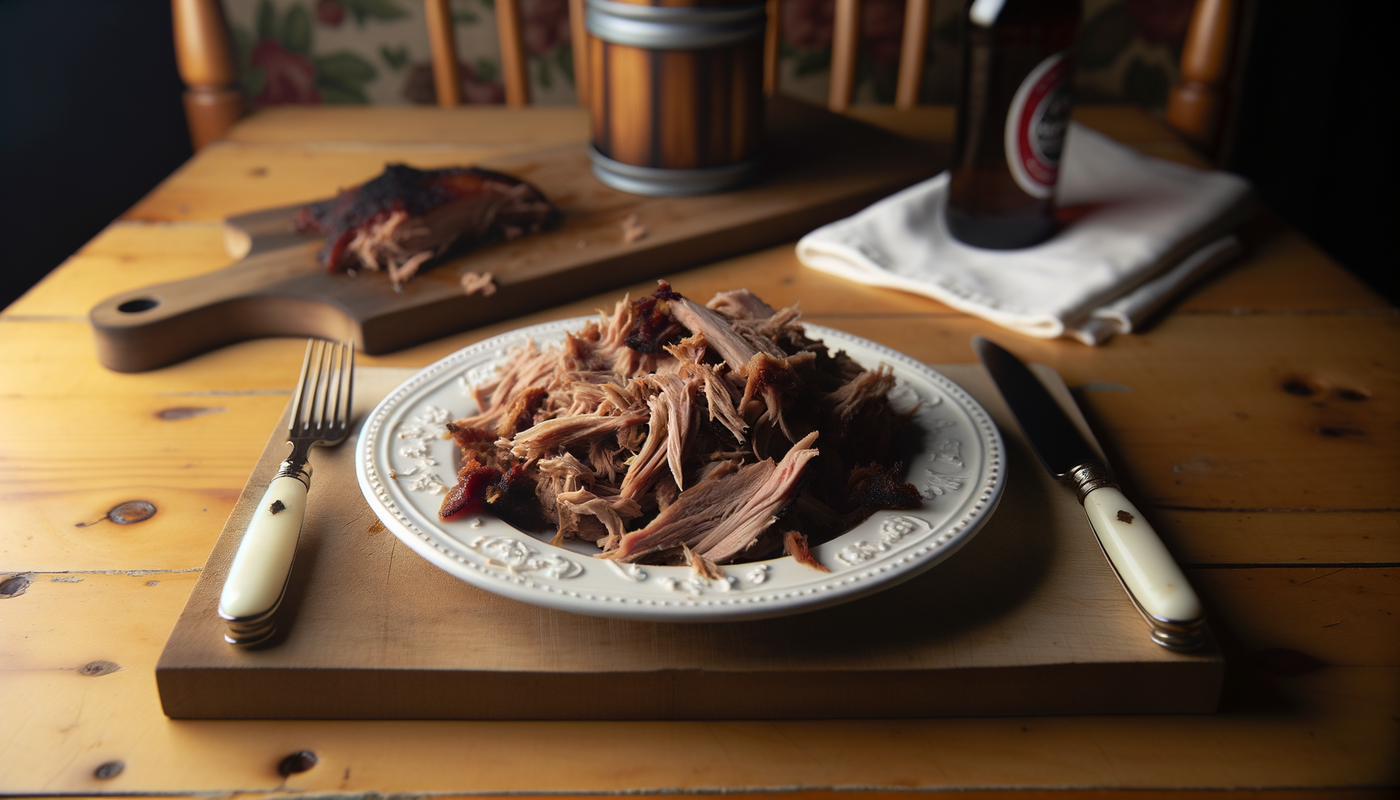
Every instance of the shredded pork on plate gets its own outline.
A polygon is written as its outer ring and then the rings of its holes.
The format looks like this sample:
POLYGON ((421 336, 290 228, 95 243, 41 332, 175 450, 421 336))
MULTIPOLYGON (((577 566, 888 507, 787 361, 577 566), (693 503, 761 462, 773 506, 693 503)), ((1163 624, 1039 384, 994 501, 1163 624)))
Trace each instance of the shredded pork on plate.
POLYGON ((772 557, 786 551, 819 569, 808 548, 852 527, 877 508, 909 508, 921 503, 916 488, 900 480, 903 465, 891 462, 898 434, 909 419, 891 409, 886 396, 896 381, 887 366, 868 371, 847 356, 806 337, 795 307, 776 311, 746 289, 723 293, 701 306, 662 283, 653 295, 634 302, 622 299, 613 311, 543 351, 530 344, 519 351, 492 382, 473 389, 480 413, 448 425, 463 454, 458 480, 439 511, 444 520, 489 511, 526 530, 554 530, 554 544, 574 539, 597 543, 601 557, 619 561, 691 565, 703 573, 714 565, 772 557))

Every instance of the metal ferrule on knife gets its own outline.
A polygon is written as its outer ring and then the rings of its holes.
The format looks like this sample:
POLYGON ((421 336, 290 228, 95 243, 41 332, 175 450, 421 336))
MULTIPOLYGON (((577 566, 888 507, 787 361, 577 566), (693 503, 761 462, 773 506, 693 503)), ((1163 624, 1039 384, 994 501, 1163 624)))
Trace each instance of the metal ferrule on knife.
MULTIPOLYGON (((1188 650, 1198 648, 1204 639, 1204 615, 1184 620, 1167 618, 1150 613, 1124 578, 1115 559, 1109 554, 1101 537, 1097 537, 1101 548, 1120 583, 1136 608, 1150 627, 1152 640, 1162 646, 1176 650, 1188 650)), ((1107 466, 1099 461, 1087 461, 1070 469, 1065 479, 1074 486, 1080 504, 1085 505, 1087 499, 1098 489, 1111 489, 1121 493, 1107 466)))
POLYGON ((1073 484, 1079 501, 1082 506, 1086 497, 1096 489, 1107 487, 1119 488, 1117 484, 1113 479, 1106 465, 1096 461, 1087 461, 1071 469, 1067 477, 1073 484))

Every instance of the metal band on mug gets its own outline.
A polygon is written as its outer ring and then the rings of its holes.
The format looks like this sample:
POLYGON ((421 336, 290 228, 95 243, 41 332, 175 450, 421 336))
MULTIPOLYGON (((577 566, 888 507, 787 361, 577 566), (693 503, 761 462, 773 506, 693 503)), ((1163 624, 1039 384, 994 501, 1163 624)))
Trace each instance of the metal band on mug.
POLYGON ((640 48, 664 50, 689 50, 727 47, 761 35, 766 27, 766 6, 762 3, 726 8, 643 6, 609 0, 586 0, 585 24, 589 33, 607 42, 640 48))
POLYGON ((721 166, 687 169, 679 169, 644 167, 619 162, 604 155, 591 143, 586 150, 592 162, 592 173, 603 183, 624 192, 646 196, 663 197, 689 196, 728 190, 750 183, 758 177, 762 164, 759 158, 721 166))

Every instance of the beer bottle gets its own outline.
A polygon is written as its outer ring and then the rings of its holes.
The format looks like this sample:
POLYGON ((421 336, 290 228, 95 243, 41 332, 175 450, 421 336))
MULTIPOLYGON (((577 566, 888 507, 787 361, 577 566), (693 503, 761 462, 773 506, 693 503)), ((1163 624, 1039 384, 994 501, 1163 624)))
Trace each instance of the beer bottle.
POLYGON ((996 249, 1023 248, 1043 241, 1055 233, 1054 194, 1072 102, 1073 52, 1081 18, 1080 0, 970 0, 962 18, 964 51, 959 89, 956 141, 946 216, 947 228, 957 239, 974 246, 996 249))

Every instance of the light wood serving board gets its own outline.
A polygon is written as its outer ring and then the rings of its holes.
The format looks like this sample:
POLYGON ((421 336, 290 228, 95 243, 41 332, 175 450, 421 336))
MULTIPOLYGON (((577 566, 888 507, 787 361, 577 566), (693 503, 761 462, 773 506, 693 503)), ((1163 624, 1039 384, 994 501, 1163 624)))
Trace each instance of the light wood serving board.
MULTIPOLYGON (((1037 462, 980 366, 937 366, 982 402, 1001 429, 1007 446, 1009 483, 999 507, 984 529, 956 555, 923 575, 881 593, 834 608, 770 620, 716 624, 660 624, 578 616, 505 599, 451 577, 412 552, 379 524, 357 488, 353 438, 337 448, 313 452, 314 483, 278 632, 268 647, 243 651, 225 643, 216 609, 219 592, 250 513, 285 454, 285 415, 249 479, 160 657, 155 675, 164 712, 174 718, 515 719, 662 719, 835 718, 1102 713, 1204 713, 1216 709, 1224 663, 1213 638, 1195 654, 1174 654, 1150 643, 1147 628, 1113 575, 1070 489, 1057 485, 1037 462)), ((359 419, 412 372, 365 367, 356 380, 359 419)), ((1042 378, 1088 432, 1062 381, 1049 369, 1039 368, 1042 378)))
POLYGON ((100 362, 115 371, 132 372, 157 368, 230 343, 263 336, 313 336, 352 341, 366 354, 384 353, 628 283, 797 238, 823 224, 850 215, 878 199, 934 174, 946 164, 947 153, 780 95, 769 100, 765 175, 754 186, 731 192, 687 198, 645 198, 611 189, 593 178, 582 142, 488 160, 480 164, 530 181, 566 214, 560 229, 470 252, 418 275, 396 293, 384 273, 328 274, 314 257, 323 239, 294 233, 290 220, 297 206, 254 212, 226 220, 236 264, 206 275, 126 292, 107 299, 90 312, 100 362), (498 291, 489 296, 464 294, 459 280, 465 272, 491 273, 498 291), (648 236, 630 244, 624 240, 623 221, 634 213, 648 236))

